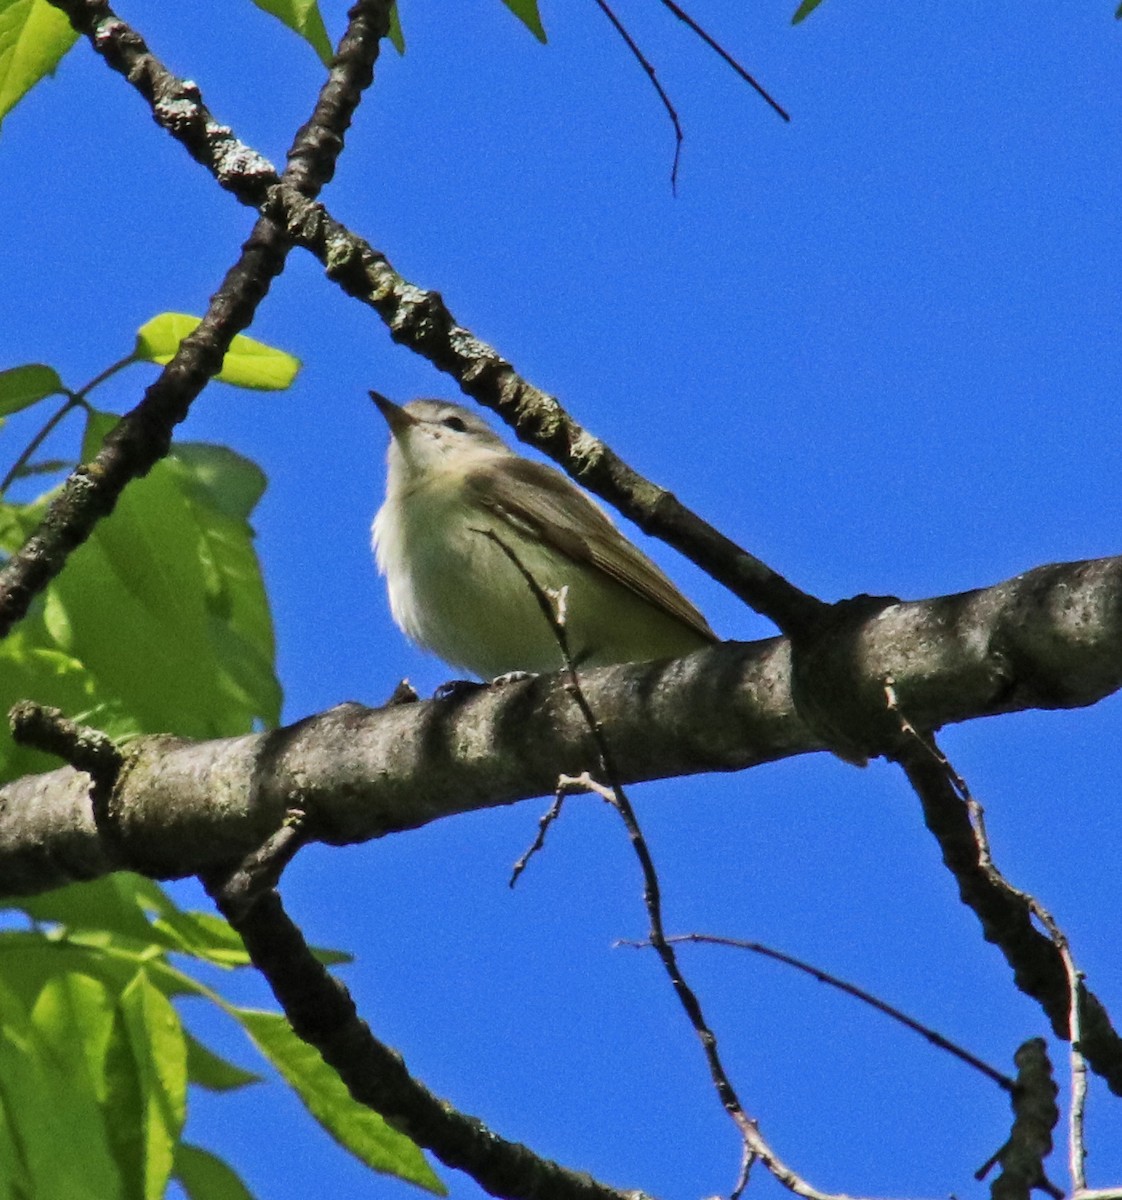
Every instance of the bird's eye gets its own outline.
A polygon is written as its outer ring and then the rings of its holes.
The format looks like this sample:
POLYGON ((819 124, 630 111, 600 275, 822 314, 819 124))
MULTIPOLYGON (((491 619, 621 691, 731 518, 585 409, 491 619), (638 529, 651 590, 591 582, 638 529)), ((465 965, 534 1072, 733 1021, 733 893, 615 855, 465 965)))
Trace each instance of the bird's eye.
POLYGON ((465 421, 461 418, 453 415, 444 418, 441 423, 448 428, 460 432, 466 432, 467 428, 465 421))

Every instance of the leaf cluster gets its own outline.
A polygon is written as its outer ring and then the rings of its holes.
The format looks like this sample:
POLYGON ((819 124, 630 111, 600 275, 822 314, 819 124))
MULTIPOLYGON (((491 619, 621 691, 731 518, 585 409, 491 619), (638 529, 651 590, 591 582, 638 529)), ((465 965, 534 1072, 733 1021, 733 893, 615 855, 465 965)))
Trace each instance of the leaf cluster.
MULTIPOLYGON (((282 1015, 235 1006, 191 973, 192 964, 233 970, 250 962, 240 939, 220 916, 180 910, 156 883, 136 875, 122 873, 10 905, 8 926, 23 916, 31 926, 0 931, 0 1194, 22 1200, 50 1196, 157 1200, 174 1178, 192 1200, 242 1200, 251 1194, 231 1167, 206 1149, 181 1141, 190 1086, 228 1092, 259 1082, 259 1076, 221 1057, 187 1031, 174 1002, 191 996, 226 1013, 332 1137, 367 1165, 436 1192, 444 1190, 418 1148, 369 1109, 354 1103, 336 1074, 293 1033, 282 1015)), ((18 629, 0 643, 0 711, 27 697, 52 705, 124 742, 140 734, 166 732, 203 738, 234 735, 278 724, 282 695, 275 673, 273 626, 250 518, 267 482, 258 466, 220 444, 179 443, 144 479, 137 481, 76 554, 70 568, 47 587, 18 629)), ((29 363, 0 372, 0 422, 61 396, 63 400, 10 470, 4 486, 91 460, 117 418, 93 407, 88 396, 105 378, 137 363, 165 364, 199 320, 165 312, 140 328, 132 351, 83 387, 71 390, 51 366, 29 363), (35 461, 39 444, 71 413, 80 414, 84 424, 68 459, 35 461)), ((238 387, 272 390, 290 386, 299 361, 281 350, 239 335, 215 378, 238 387)), ((25 503, 0 498, 0 554, 15 551, 35 528, 52 493, 25 503)), ((0 780, 57 767, 47 756, 13 742, 5 723, 0 729, 0 780)), ((344 962, 342 954, 320 952, 326 962, 344 962)))

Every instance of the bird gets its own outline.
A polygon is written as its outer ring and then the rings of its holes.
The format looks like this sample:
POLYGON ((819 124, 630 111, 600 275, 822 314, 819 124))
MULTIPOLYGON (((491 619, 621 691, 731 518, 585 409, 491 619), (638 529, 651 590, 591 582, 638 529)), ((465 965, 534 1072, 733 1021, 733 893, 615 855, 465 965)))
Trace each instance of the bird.
POLYGON ((556 631, 523 573, 528 572, 543 595, 564 598, 564 630, 571 664, 583 667, 678 657, 715 643, 718 639, 701 613, 643 552, 622 535, 605 512, 560 471, 514 452, 480 415, 450 400, 420 399, 402 405, 370 392, 390 431, 385 498, 373 522, 372 539, 379 572, 385 577, 393 620, 410 640, 452 665, 487 680, 560 670, 566 663, 556 631))

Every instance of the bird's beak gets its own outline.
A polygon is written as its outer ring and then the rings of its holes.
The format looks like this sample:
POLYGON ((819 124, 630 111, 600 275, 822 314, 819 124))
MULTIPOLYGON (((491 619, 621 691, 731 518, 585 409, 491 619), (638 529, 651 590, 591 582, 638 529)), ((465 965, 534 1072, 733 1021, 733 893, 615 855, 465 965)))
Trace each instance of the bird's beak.
POLYGON ((417 419, 403 407, 394 403, 381 394, 371 390, 369 394, 374 403, 389 426, 392 435, 396 437, 412 426, 417 424, 417 419))

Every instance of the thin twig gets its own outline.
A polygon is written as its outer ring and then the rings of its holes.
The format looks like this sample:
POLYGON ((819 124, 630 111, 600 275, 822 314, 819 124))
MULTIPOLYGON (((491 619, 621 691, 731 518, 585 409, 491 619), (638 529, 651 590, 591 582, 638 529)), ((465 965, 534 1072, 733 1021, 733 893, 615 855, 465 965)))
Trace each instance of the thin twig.
POLYGON ((748 1185, 751 1168, 756 1160, 756 1156, 746 1142, 742 1147, 742 1157, 739 1175, 736 1183, 730 1195, 729 1200, 739 1200, 748 1185))
POLYGON ((562 611, 556 609, 554 600, 521 561, 517 554, 492 530, 479 531, 496 543, 523 577, 553 631, 565 665, 566 687, 581 713, 593 741, 600 770, 608 783, 602 783, 587 772, 564 781, 567 787, 580 786, 599 795, 617 811, 624 824, 643 877, 645 905, 650 926, 649 939, 702 1046, 716 1093, 742 1138, 742 1159, 734 1194, 743 1192, 751 1164, 757 1158, 784 1187, 807 1200, 850 1200, 845 1196, 818 1191, 778 1157, 759 1131, 758 1124, 745 1111, 720 1058, 715 1034, 707 1023, 699 999, 684 977, 673 946, 666 936, 662 912, 661 887, 653 859, 634 810, 620 782, 603 731, 584 694, 570 650, 564 618, 564 589, 559 599, 562 611))
POLYGON ((10 485, 21 473, 29 460, 64 417, 72 410, 85 405, 85 400, 89 392, 136 360, 135 355, 131 354, 108 366, 74 393, 66 389, 67 400, 59 410, 51 416, 21 454, 0 483, 0 495, 6 493, 10 485))
POLYGON ((613 25, 633 56, 647 75, 662 103, 671 121, 675 136, 675 147, 672 164, 671 179, 672 193, 676 195, 679 163, 684 137, 678 114, 668 95, 657 77, 656 70, 644 54, 612 8, 603 0, 594 0, 613 25))
POLYGON ((1076 968, 1069 952, 1064 949, 1065 966, 1069 967, 1069 977, 1072 994, 1070 1058, 1071 1086, 1071 1104, 1069 1118, 1069 1149, 1070 1171, 1075 1192, 1086 1191, 1084 1123, 1087 1092, 1087 1064, 1079 1046, 1081 1035, 1080 1003, 1083 976, 1076 968))
POLYGON ((518 879, 528 864, 530 859, 544 847, 546 835, 549 828, 560 816, 566 792, 561 782, 568 777, 562 777, 555 791, 554 799, 550 807, 540 820, 537 832, 531 845, 515 863, 508 884, 509 888, 514 888, 518 879))
MULTIPOLYGON (((1011 1078, 946 1038, 936 1031, 861 988, 813 965, 757 942, 728 937, 698 933, 669 936, 667 940, 673 943, 689 943, 718 945, 747 950, 790 966, 867 1004, 916 1032, 932 1044, 958 1058, 1009 1092, 1015 1084, 1011 1078)), ((617 945, 641 947, 646 943, 622 940, 617 945)))
POLYGON ((293 808, 288 811, 280 828, 255 851, 248 855, 234 869, 208 873, 202 880, 211 896, 219 898, 223 912, 244 920, 255 903, 278 885, 281 875, 301 848, 308 843, 310 833, 304 809, 293 808))
POLYGON ((672 0, 658 0, 662 4, 723 59, 741 78, 751 86, 782 119, 788 123, 791 119, 789 113, 759 84, 757 80, 687 13, 672 0))
POLYGON ((13 482, 17 479, 32 456, 64 418, 81 403, 75 394, 68 394, 68 398, 44 424, 17 458, 0 483, 0 495, 5 494, 13 482))
POLYGON ((110 737, 103 732, 70 719, 60 709, 25 700, 13 705, 8 716, 13 741, 57 756, 90 778, 89 798, 94 823, 100 837, 113 851, 119 861, 124 861, 125 849, 112 804, 113 793, 124 764, 124 755, 110 737))
POLYGON ((1069 991, 1068 1037, 1071 1086, 1071 1102, 1069 1114, 1069 1168, 1074 1192, 1086 1191, 1084 1127, 1087 1086, 1087 1065, 1079 1045, 1082 1035, 1081 1007, 1084 975, 1075 964, 1068 939, 1050 912, 1032 895, 1007 883, 993 861, 985 821, 984 808, 970 791, 964 780, 951 769, 949 762, 947 766, 958 790, 966 797, 984 868, 1020 897, 1045 928, 1063 963, 1069 991))

